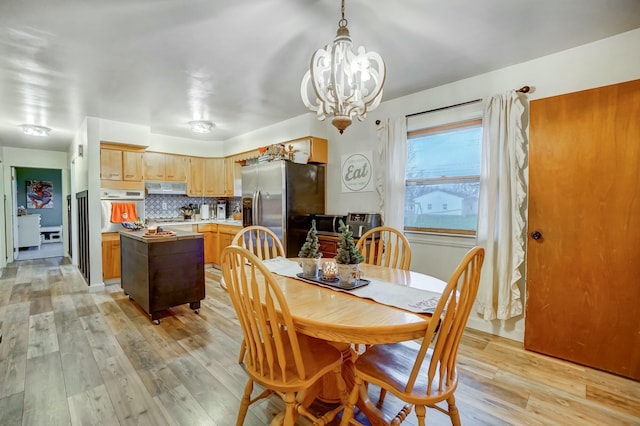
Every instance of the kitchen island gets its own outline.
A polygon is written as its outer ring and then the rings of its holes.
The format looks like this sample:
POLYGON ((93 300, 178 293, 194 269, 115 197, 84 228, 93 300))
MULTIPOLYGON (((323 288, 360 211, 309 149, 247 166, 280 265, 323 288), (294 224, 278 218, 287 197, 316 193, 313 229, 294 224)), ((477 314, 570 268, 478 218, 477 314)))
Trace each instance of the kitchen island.
POLYGON ((204 268, 203 235, 199 233, 173 229, 171 235, 148 235, 146 230, 120 232, 121 254, 121 285, 125 293, 142 307, 156 324, 159 324, 162 311, 171 307, 187 303, 197 314, 200 307, 200 301, 205 298, 204 279, 204 268))

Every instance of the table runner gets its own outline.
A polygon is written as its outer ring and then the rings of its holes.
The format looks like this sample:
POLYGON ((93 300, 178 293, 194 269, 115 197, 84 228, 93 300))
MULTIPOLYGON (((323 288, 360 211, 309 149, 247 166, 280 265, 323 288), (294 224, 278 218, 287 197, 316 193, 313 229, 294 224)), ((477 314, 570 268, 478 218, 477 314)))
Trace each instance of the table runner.
POLYGON ((262 261, 270 272, 334 290, 343 292, 354 295, 358 297, 371 299, 381 304, 395 307, 415 313, 433 313, 441 294, 436 292, 432 292, 396 284, 369 277, 365 278, 371 281, 369 285, 352 290, 346 290, 328 285, 324 285, 315 281, 305 280, 297 276, 302 270, 298 263, 282 257, 275 257, 277 258, 262 261))

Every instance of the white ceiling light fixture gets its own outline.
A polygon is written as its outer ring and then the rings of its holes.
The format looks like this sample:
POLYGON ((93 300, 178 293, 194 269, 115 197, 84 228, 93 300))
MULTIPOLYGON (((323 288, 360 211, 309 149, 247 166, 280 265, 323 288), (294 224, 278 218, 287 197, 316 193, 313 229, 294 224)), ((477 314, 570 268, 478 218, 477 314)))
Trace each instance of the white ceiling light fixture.
POLYGON ((191 121, 188 123, 191 127, 191 131, 197 133, 202 133, 204 134, 211 133, 212 129, 214 126, 213 122, 202 120, 197 120, 195 121, 191 121))
POLYGON ((23 124, 19 126, 22 130, 25 135, 36 136, 43 137, 48 136, 51 129, 47 127, 43 126, 28 124, 23 124))
POLYGON ((365 119, 367 111, 375 109, 381 101, 386 69, 382 58, 377 52, 366 52, 363 46, 358 47, 356 52, 351 51, 352 43, 347 26, 348 22, 344 16, 344 0, 341 1, 341 17, 333 45, 326 45, 324 49, 319 49, 312 55, 310 69, 305 73, 301 85, 301 97, 306 107, 317 112, 318 119, 322 121, 327 117, 333 116, 332 124, 342 133, 352 122, 353 115, 360 121, 365 119), (312 103, 309 96, 310 92, 315 94, 316 100, 312 103))

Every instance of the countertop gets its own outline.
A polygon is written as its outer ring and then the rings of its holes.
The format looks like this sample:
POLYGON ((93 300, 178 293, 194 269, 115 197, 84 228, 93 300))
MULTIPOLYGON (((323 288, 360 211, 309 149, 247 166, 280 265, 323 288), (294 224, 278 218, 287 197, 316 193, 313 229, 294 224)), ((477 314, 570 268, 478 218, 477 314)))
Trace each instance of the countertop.
POLYGON ((148 219, 148 223, 154 222, 158 226, 163 228, 178 225, 186 225, 209 224, 225 224, 229 225, 242 226, 242 220, 232 220, 234 219, 219 220, 215 219, 211 220, 182 220, 168 221, 165 219, 161 220, 155 219, 148 219))
POLYGON ((147 237, 144 235, 147 233, 147 229, 143 229, 138 231, 125 231, 127 230, 120 231, 120 235, 125 237, 130 238, 147 243, 158 243, 162 242, 175 241, 185 239, 191 239, 204 238, 203 234, 201 233, 186 231, 176 229, 172 230, 176 235, 166 235, 147 237))

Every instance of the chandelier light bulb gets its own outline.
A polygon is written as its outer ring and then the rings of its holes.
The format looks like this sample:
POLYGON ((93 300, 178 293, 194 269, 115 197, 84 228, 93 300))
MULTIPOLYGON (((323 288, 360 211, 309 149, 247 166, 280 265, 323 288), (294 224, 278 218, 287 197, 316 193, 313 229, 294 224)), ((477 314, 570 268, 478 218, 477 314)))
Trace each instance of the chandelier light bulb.
POLYGON ((373 110, 380 104, 386 72, 384 62, 379 54, 375 52, 366 52, 365 48, 361 46, 354 52, 352 48, 352 42, 347 26, 348 22, 344 17, 344 0, 342 0, 342 18, 339 22, 336 37, 332 45, 326 45, 324 49, 318 49, 311 58, 310 68, 304 75, 301 85, 301 97, 306 107, 310 110, 316 112, 319 120, 324 120, 328 117, 333 117, 332 124, 342 133, 352 122, 354 116, 360 121, 365 119, 367 111, 373 110))

